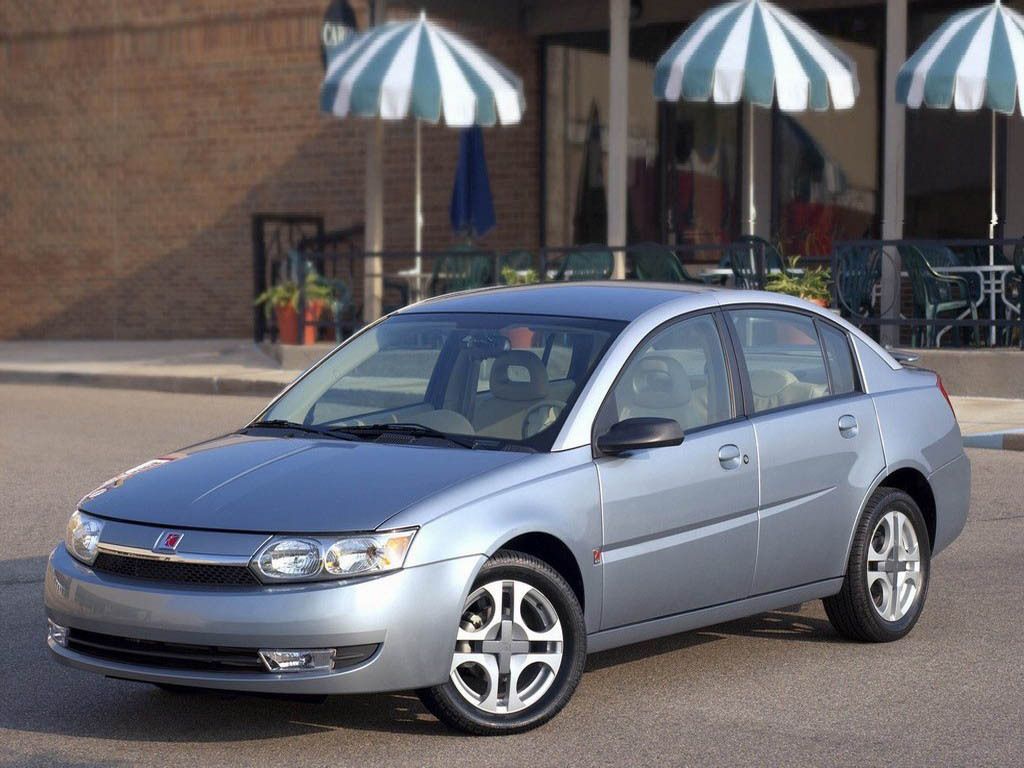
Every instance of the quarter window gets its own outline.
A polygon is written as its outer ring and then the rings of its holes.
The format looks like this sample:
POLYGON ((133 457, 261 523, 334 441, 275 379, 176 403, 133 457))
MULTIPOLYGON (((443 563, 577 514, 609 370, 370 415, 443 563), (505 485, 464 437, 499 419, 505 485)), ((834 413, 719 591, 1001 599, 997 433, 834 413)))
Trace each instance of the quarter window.
POLYGON ((857 383, 851 351, 847 335, 838 329, 824 323, 818 323, 819 328, 831 376, 832 394, 838 395, 851 393, 857 391, 857 383))
POLYGON ((755 411, 760 412, 780 407, 812 401, 829 395, 829 382, 821 347, 813 320, 807 316, 780 310, 751 309, 730 311, 728 315, 738 337, 748 372, 755 411))
POLYGON ((599 423, 606 427, 617 421, 637 417, 658 417, 675 419, 685 431, 728 420, 733 416, 727 365, 717 325, 711 315, 702 315, 673 324, 645 341, 624 370, 604 407, 599 423))

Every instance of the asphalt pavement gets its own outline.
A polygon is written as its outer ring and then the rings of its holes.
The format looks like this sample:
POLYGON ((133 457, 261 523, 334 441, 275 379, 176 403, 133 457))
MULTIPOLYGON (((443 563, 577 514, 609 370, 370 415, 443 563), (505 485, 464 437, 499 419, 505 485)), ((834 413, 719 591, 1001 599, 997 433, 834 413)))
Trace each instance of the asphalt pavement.
POLYGON ((974 470, 971 516, 963 536, 935 561, 924 615, 910 637, 891 645, 861 645, 838 638, 817 602, 592 656, 575 698, 558 718, 536 732, 497 739, 470 738, 447 731, 409 694, 337 698, 321 704, 220 694, 173 695, 142 684, 108 680, 57 665, 47 657, 42 599, 43 566, 78 498, 109 477, 144 460, 235 428, 259 410, 262 399, 35 385, 0 385, 0 765, 380 766, 743 765, 1022 765, 1024 754, 1024 452, 970 450, 974 470))

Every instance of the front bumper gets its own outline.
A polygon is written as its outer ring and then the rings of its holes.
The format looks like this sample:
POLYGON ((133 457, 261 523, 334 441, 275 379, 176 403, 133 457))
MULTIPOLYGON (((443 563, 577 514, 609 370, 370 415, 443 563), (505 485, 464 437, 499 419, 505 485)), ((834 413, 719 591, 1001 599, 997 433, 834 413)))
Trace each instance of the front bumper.
POLYGON ((328 672, 277 673, 194 670, 122 662, 80 653, 48 640, 49 647, 58 660, 70 666, 116 677, 150 682, 243 691, 306 694, 369 693, 424 687, 441 683, 448 678, 458 622, 471 580, 485 559, 482 555, 447 560, 360 580, 246 588, 181 587, 141 582, 96 572, 69 556, 62 543, 50 554, 45 581, 46 617, 62 626, 103 635, 182 644, 253 648, 316 648, 379 645, 373 657, 356 666, 328 672))

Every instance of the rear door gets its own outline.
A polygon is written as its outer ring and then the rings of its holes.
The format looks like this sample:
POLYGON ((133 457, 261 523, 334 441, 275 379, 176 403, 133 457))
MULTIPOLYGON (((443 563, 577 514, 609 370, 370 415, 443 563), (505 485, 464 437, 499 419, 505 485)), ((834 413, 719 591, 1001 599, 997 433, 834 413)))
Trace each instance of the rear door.
POLYGON ((840 327, 797 311, 755 307, 731 310, 727 314, 747 385, 747 407, 756 436, 760 466, 759 543, 752 593, 761 594, 843 575, 851 533, 869 487, 885 466, 873 403, 862 390, 847 334, 840 327))
POLYGON ((684 428, 683 444, 634 452, 620 457, 605 456, 596 460, 601 486, 604 535, 602 566, 604 578, 603 628, 611 628, 743 598, 749 594, 757 546, 757 456, 752 425, 737 417, 733 394, 739 388, 724 352, 725 329, 711 312, 677 321, 649 336, 626 365, 598 416, 595 433, 600 434, 615 422, 629 418, 654 416, 674 419, 684 428))

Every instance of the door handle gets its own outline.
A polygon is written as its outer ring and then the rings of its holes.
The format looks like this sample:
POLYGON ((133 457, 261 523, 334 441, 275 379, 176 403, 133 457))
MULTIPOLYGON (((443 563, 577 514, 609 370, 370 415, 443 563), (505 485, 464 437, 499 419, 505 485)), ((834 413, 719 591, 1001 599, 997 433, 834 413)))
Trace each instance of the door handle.
POLYGON ((741 462, 741 453, 739 447, 733 444, 726 444, 720 448, 718 454, 719 462, 724 469, 729 470, 739 467, 741 462))
POLYGON ((858 435, 859 429, 857 419, 852 415, 842 415, 838 422, 839 433, 845 438, 852 438, 858 435))

